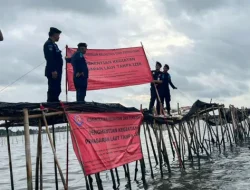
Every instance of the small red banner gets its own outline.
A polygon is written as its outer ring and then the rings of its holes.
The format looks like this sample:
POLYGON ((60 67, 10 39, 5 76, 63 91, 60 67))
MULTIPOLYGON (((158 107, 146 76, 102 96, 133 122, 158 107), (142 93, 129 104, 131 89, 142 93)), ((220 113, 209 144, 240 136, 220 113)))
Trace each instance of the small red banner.
POLYGON ((79 162, 82 162, 85 171, 85 175, 89 175, 97 173, 103 171, 112 169, 134 161, 142 159, 143 155, 142 156, 140 137, 139 133, 142 120, 144 116, 139 112, 134 112, 130 113, 97 113, 79 114, 71 113, 67 114, 68 120, 70 124, 71 128, 71 132, 72 142, 74 150, 79 162))
MULTIPOLYGON (((88 90, 95 90, 113 88, 144 84, 152 82, 152 76, 148 62, 143 47, 134 47, 130 48, 110 49, 88 49, 85 55, 85 57, 89 69, 88 90)), ((75 91, 75 88, 73 80, 73 69, 72 65, 68 63, 67 66, 67 73, 68 91, 75 91)), ((67 48, 66 53, 67 57, 71 57, 77 49, 75 48, 67 48)))

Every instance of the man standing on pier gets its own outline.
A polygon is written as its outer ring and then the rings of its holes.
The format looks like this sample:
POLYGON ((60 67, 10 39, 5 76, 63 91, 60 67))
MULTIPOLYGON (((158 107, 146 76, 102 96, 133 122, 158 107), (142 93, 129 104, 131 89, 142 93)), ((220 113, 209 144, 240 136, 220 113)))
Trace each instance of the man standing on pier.
POLYGON ((87 63, 84 56, 87 50, 87 44, 85 43, 80 43, 79 42, 77 51, 72 55, 71 59, 66 58, 67 62, 70 62, 68 61, 69 59, 73 67, 73 75, 74 83, 76 90, 76 96, 77 102, 85 102, 85 98, 88 84, 89 71, 88 68, 87 63))
POLYGON ((3 35, 0 29, 0 41, 3 41, 4 40, 3 35))
POLYGON ((151 83, 151 87, 150 89, 151 95, 149 107, 149 110, 152 114, 152 109, 155 103, 155 100, 157 100, 157 114, 160 114, 160 105, 159 100, 157 95, 157 91, 159 91, 161 83, 162 73, 160 70, 162 66, 160 62, 156 62, 156 70, 154 70, 152 71, 153 81, 151 83))
POLYGON ((173 89, 177 89, 173 84, 171 80, 171 77, 169 73, 168 74, 169 66, 166 64, 165 63, 163 71, 162 80, 161 86, 159 91, 161 99, 161 103, 164 104, 164 100, 166 104, 166 108, 169 116, 170 115, 171 117, 170 111, 171 107, 170 109, 170 104, 171 98, 169 84, 173 89))
POLYGON ((51 27, 49 33, 49 38, 45 43, 43 47, 44 54, 46 61, 45 76, 47 77, 48 81, 48 83, 47 102, 60 102, 59 98, 61 91, 61 85, 62 71, 63 61, 62 57, 61 52, 55 42, 58 42, 60 37, 61 31, 56 28, 51 27))

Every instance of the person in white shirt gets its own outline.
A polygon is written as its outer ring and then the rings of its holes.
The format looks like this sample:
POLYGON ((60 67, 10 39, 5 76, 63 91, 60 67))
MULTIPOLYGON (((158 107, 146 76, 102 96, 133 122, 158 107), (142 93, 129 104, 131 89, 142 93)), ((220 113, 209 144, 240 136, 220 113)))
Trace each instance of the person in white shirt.
POLYGON ((4 37, 3 39, 3 35, 0 29, 0 41, 3 41, 4 37))

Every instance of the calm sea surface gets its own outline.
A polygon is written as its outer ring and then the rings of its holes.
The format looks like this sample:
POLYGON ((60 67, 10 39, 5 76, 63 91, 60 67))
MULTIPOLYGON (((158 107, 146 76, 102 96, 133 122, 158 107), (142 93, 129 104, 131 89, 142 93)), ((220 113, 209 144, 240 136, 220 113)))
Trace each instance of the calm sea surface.
MULTIPOLYGON (((150 168, 148 162, 148 158, 145 140, 143 130, 142 131, 141 136, 144 155, 146 163, 148 190, 165 190, 170 189, 181 190, 188 189, 192 190, 205 189, 245 190, 250 189, 250 156, 249 141, 237 147, 234 146, 232 152, 227 146, 227 152, 220 154, 215 147, 212 156, 213 159, 209 161, 205 159, 201 159, 201 167, 199 171, 197 163, 192 166, 190 162, 186 162, 186 170, 183 172, 179 169, 177 160, 173 160, 172 153, 168 141, 167 132, 164 132, 165 139, 167 143, 168 154, 170 158, 172 171, 171 175, 168 174, 167 169, 165 169, 165 175, 163 181, 160 177, 159 167, 155 167, 155 160, 151 151, 151 159, 153 163, 155 179, 153 181, 150 176, 150 168)), ((11 137, 10 139, 12 155, 12 160, 14 176, 15 189, 19 190, 23 190, 27 189, 26 176, 26 171, 24 141, 24 136, 18 136, 16 137, 11 137)), ((43 133, 43 173, 44 189, 49 190, 54 190, 55 188, 54 166, 53 155, 47 136, 43 133)), ((85 189, 85 183, 82 171, 74 153, 70 139, 69 160, 69 189, 75 190, 80 189, 85 189)), ((0 138, 0 190, 11 190, 10 181, 9 166, 7 146, 7 141, 6 137, 0 138)), ((66 173, 66 132, 56 133, 56 144, 58 159, 64 174, 66 173)), ((37 142, 37 135, 31 135, 30 138, 31 142, 32 168, 33 181, 35 181, 35 169, 37 142)), ((101 172, 101 178, 103 182, 104 189, 111 190, 112 188, 112 179, 109 172, 101 172)), ((135 163, 129 164, 132 182, 132 189, 144 189, 143 185, 141 181, 137 182, 133 181, 134 177, 135 163)), ((119 189, 126 189, 127 183, 124 173, 123 167, 118 168, 121 184, 119 189)), ((59 189, 63 189, 59 174, 58 173, 59 185, 59 189)), ((98 189, 95 182, 94 184, 94 189, 98 189)), ((137 180, 141 178, 140 172, 137 178, 137 180)), ((198 162, 196 158, 194 162, 198 162)))

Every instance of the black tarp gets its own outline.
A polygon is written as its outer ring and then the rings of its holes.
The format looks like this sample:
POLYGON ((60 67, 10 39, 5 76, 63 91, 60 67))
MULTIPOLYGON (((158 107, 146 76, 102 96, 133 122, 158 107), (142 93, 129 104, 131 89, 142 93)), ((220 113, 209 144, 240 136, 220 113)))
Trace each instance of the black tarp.
POLYGON ((213 106, 215 109, 220 105, 216 104, 206 103, 199 100, 197 100, 192 106, 187 114, 180 119, 180 120, 168 118, 167 119, 162 117, 154 117, 150 114, 148 110, 145 109, 144 112, 144 117, 145 121, 152 122, 155 120, 155 122, 161 124, 165 124, 166 122, 171 125, 173 125, 186 121, 190 120, 192 117, 196 116, 196 113, 203 114, 207 112, 210 112, 213 106))
MULTIPOLYGON (((29 115, 40 114, 41 114, 40 105, 41 104, 43 104, 41 105, 48 110, 45 112, 52 112, 63 111, 63 109, 60 103, 30 103, 25 102, 15 103, 0 102, 0 117, 22 117, 23 115, 23 109, 25 108, 29 110, 29 115)), ((74 102, 63 102, 64 106, 66 110, 67 111, 71 111, 85 113, 92 113, 115 112, 139 112, 139 110, 133 107, 124 107, 123 105, 115 103, 106 103, 88 102, 84 103, 74 102)), ((57 116, 53 116, 47 117, 47 120, 49 125, 56 124, 65 123, 66 119, 64 115, 59 115, 57 116)), ((17 120, 19 121, 12 121, 10 124, 13 126, 23 126, 23 121, 21 120, 17 120)), ((30 119, 29 122, 30 122, 30 126, 38 126, 38 119, 30 119)))

